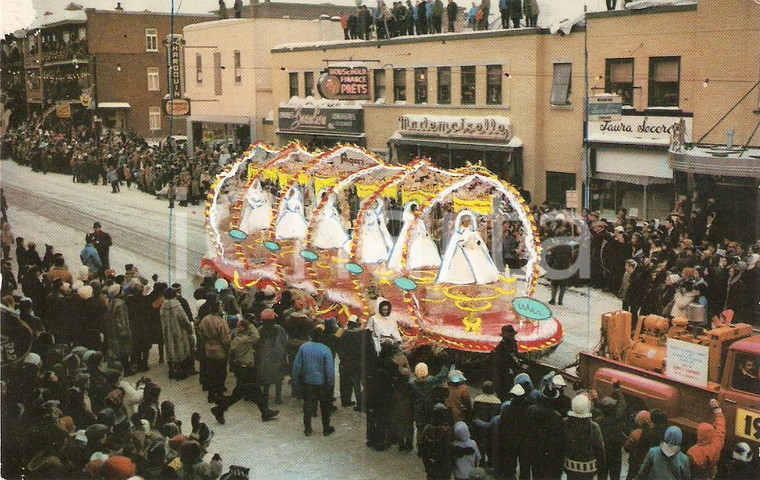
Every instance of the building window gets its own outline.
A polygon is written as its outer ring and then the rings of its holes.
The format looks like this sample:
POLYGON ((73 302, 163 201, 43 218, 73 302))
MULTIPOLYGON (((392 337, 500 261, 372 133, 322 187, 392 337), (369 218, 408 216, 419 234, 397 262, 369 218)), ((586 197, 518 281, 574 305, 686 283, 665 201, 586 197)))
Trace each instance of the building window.
POLYGON ((553 80, 553 84, 551 98, 551 105, 570 105, 571 82, 572 64, 570 63, 554 63, 553 80))
POLYGON ((437 104, 451 104, 451 67, 439 67, 437 70, 437 104))
POLYGON ((241 55, 240 51, 234 51, 234 69, 235 83, 241 83, 242 79, 241 62, 241 55))
POLYGON ((148 91, 160 91, 159 82, 159 71, 158 67, 148 67, 147 71, 148 87, 148 91))
POLYGON ((406 101, 406 69, 394 69, 394 102, 406 101))
POLYGON ((214 63, 214 85, 215 95, 222 95, 222 73, 221 56, 221 52, 215 52, 213 57, 214 63))
POLYGON ((415 80, 415 103, 418 104, 427 103, 428 99, 428 87, 427 68, 414 68, 415 80))
POLYGON ((461 69, 461 103, 464 105, 472 105, 476 103, 476 66, 463 66, 461 69))
POLYGON ((149 107, 149 129, 152 131, 161 130, 161 112, 160 107, 149 107))
POLYGON ((650 107, 662 107, 679 106, 680 58, 681 57, 654 57, 650 58, 649 69, 649 101, 648 103, 650 107))
POLYGON ((146 51, 153 52, 157 52, 158 50, 157 33, 157 29, 146 29, 146 51))
POLYGON ((314 96, 314 72, 304 72, 304 80, 305 96, 314 96))
POLYGON ((289 94, 290 98, 299 96, 298 73, 296 72, 290 72, 289 75, 289 94))
POLYGON ((607 59, 605 71, 605 92, 619 95, 623 105, 633 105, 633 91, 634 85, 633 81, 634 61, 631 57, 623 59, 607 59))
POLYGON ((385 98, 386 88, 386 73, 384 69, 375 69, 374 72, 374 101, 385 98))
POLYGON ((502 104, 502 65, 489 65, 487 68, 487 78, 486 89, 487 95, 486 102, 487 104, 498 105, 502 104))
POLYGON ((196 83, 200 84, 201 83, 203 78, 202 71, 202 58, 201 54, 196 54, 196 83))

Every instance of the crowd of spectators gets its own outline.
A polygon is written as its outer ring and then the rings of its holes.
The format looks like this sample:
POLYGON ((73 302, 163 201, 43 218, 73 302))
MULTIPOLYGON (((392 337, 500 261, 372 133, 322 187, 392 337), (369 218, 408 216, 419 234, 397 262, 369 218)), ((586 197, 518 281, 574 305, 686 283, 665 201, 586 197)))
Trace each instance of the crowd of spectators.
MULTIPOLYGON (((479 4, 472 2, 472 7, 460 6, 453 0, 418 0, 394 1, 390 8, 383 0, 378 0, 375 9, 362 5, 347 13, 340 13, 340 23, 346 40, 353 39, 371 40, 373 37, 379 40, 395 37, 444 33, 444 24, 448 33, 455 32, 461 14, 468 25, 472 30, 489 30, 490 0, 481 0, 479 4)), ((502 28, 535 27, 539 11, 537 0, 499 0, 498 7, 500 11, 502 28)))
POLYGON ((229 162, 235 152, 231 146, 221 145, 205 145, 196 149, 192 155, 188 155, 183 146, 174 140, 150 146, 143 138, 122 134, 106 133, 97 141, 86 127, 77 127, 68 132, 34 128, 32 120, 4 134, 3 152, 10 152, 10 157, 20 164, 30 166, 34 172, 71 174, 73 182, 99 184, 111 186, 114 193, 118 192, 121 185, 131 188, 133 184, 140 190, 157 197, 167 197, 171 200, 178 200, 181 206, 200 203, 214 176, 229 162))

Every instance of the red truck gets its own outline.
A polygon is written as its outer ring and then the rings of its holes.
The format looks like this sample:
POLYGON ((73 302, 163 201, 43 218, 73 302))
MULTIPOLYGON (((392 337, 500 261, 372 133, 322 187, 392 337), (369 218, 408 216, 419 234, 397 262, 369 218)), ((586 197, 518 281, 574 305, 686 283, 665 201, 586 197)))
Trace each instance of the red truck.
POLYGON ((722 325, 710 330, 694 333, 679 318, 672 321, 657 316, 641 317, 632 341, 630 333, 630 314, 626 312, 612 312, 602 317, 602 342, 596 352, 581 352, 579 360, 578 379, 585 388, 597 390, 600 399, 613 391, 613 381, 617 379, 628 401, 630 411, 658 409, 667 412, 670 422, 693 434, 699 422, 712 422, 709 400, 713 398, 718 400, 725 414, 727 425, 726 449, 741 441, 748 443, 754 451, 760 453, 760 335, 747 324, 722 325), (666 368, 667 351, 669 338, 707 347, 709 353, 707 383, 703 386, 690 384, 666 368))

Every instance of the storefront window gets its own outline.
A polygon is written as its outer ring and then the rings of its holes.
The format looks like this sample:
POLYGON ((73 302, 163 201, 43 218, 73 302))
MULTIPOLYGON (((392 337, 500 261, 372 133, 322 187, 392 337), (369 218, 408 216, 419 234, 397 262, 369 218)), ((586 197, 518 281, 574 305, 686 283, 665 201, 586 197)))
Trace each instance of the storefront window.
POLYGON ((298 72, 290 72, 289 75, 289 89, 290 97, 298 97, 299 93, 298 78, 298 72))
POLYGON ((394 69, 394 102, 406 101, 406 69, 394 69))
POLYGON ((437 70, 437 104, 451 104, 451 67, 439 67, 437 70))
POLYGON ((487 95, 486 102, 487 104, 500 105, 502 102, 502 65, 491 65, 487 67, 487 95))
POLYGON ((461 69, 461 103, 464 105, 474 105, 476 102, 476 72, 475 66, 463 66, 461 69))
POLYGON ((384 69, 378 69, 374 71, 374 101, 385 98, 386 88, 386 73, 384 69))
POLYGON ((623 59, 606 59, 605 92, 608 93, 620 95, 623 105, 633 105, 633 94, 634 84, 633 80, 634 66, 634 60, 631 58, 623 59))
POLYGON ((650 58, 649 69, 649 101, 648 103, 650 107, 666 106, 679 106, 680 58, 681 57, 654 57, 650 58))
POLYGON ((314 96, 314 72, 304 72, 304 76, 305 96, 314 96))
POLYGON ((415 68, 415 104, 427 103, 428 97, 428 93, 427 89, 428 85, 427 68, 415 68))

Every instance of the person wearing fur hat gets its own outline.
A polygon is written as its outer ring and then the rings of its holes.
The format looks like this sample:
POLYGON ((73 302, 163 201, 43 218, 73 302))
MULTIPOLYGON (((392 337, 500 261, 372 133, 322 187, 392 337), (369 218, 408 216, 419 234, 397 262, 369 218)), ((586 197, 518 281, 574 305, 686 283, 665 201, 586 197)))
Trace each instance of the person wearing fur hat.
POLYGON ((200 344, 204 346, 204 360, 203 364, 205 384, 208 388, 208 399, 209 403, 215 402, 219 396, 223 395, 225 390, 224 386, 227 375, 227 368, 230 346, 230 330, 226 320, 221 317, 221 312, 217 310, 216 312, 210 312, 200 320, 197 330, 200 344))
POLYGON ((134 373, 131 366, 131 355, 133 350, 132 339, 132 328, 130 324, 129 312, 126 303, 121 295, 121 288, 118 284, 114 284, 108 287, 107 292, 109 299, 108 313, 103 329, 107 347, 107 354, 110 359, 120 361, 124 368, 128 376, 134 373))
POLYGON ((164 299, 159 310, 163 340, 166 350, 166 357, 169 364, 169 378, 180 380, 186 378, 188 373, 188 359, 192 360, 190 346, 190 336, 192 332, 192 325, 180 303, 176 298, 176 291, 168 287, 163 294, 164 299))
POLYGON ((604 443, 599 425, 592 420, 592 402, 586 394, 579 394, 572 399, 571 410, 563 421, 563 442, 565 446, 564 464, 563 468, 569 480, 591 480, 604 461, 605 453, 604 443))
POLYGON ((700 423, 697 427, 697 444, 688 449, 686 453, 690 460, 690 470, 693 480, 714 480, 717 474, 717 470, 726 435, 726 424, 725 417, 719 404, 716 399, 711 399, 709 403, 714 416, 713 424, 705 423, 700 423))
POLYGON ((681 429, 676 426, 670 426, 666 430, 659 445, 650 448, 646 456, 642 465, 633 480, 691 480, 689 460, 687 455, 682 452, 680 447, 683 439, 683 435, 681 429))
POLYGON ((274 385, 275 391, 275 404, 282 404, 282 383, 285 376, 288 372, 288 360, 287 356, 288 336, 284 328, 277 323, 275 310, 269 308, 262 311, 260 317, 262 324, 258 329, 261 340, 258 346, 259 359, 258 364, 259 375, 266 397, 269 395, 270 386, 274 385))

